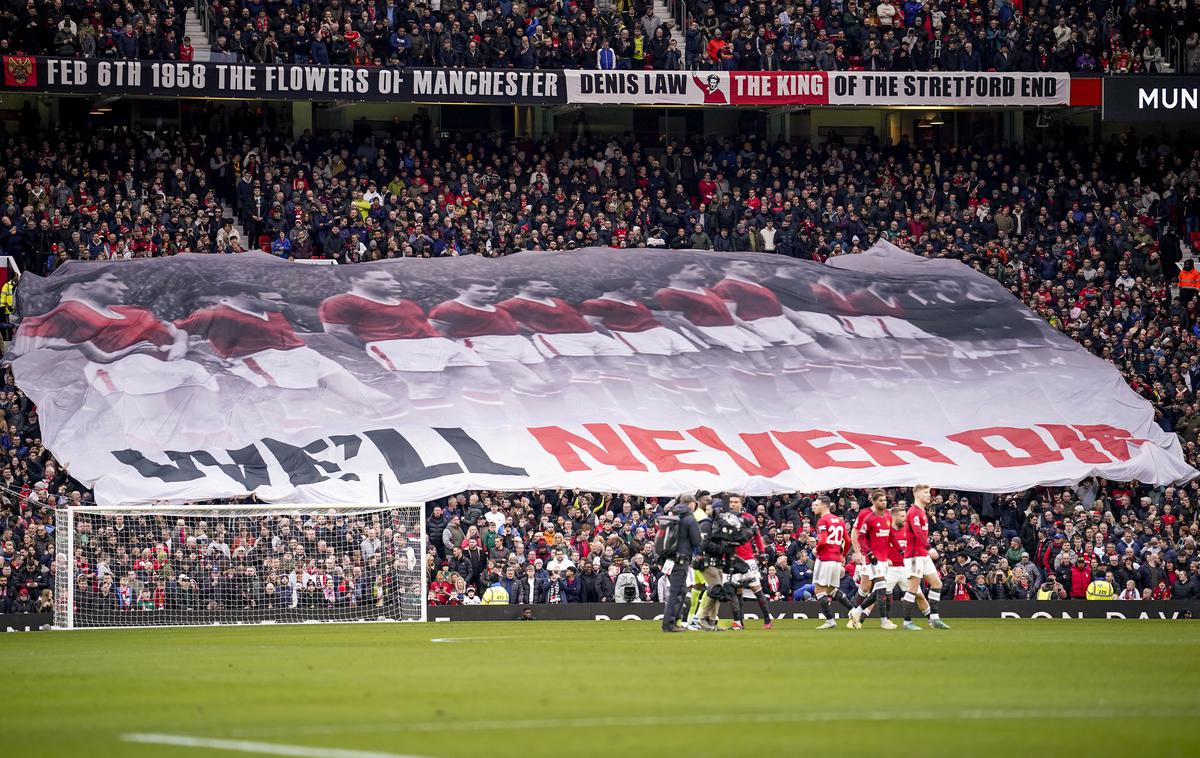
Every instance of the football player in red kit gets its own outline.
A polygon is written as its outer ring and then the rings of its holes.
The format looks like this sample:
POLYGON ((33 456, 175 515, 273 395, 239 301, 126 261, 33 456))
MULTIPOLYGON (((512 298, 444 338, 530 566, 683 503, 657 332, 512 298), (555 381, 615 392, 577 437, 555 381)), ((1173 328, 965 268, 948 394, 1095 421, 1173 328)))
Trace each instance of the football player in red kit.
POLYGON ((619 277, 596 283, 602 291, 601 296, 582 302, 580 310, 590 322, 605 329, 616 339, 627 346, 633 353, 643 356, 674 356, 700 352, 695 344, 659 322, 650 309, 636 298, 637 283, 632 277, 619 277))
POLYGON ((431 322, 444 336, 454 339, 480 356, 493 370, 504 374, 512 383, 512 392, 538 397, 543 397, 556 391, 552 376, 545 364, 545 359, 528 339, 520 333, 520 326, 509 313, 495 305, 499 297, 499 289, 494 282, 473 278, 459 278, 451 282, 459 296, 434 307, 429 314, 431 322))
POLYGON ((695 344, 678 332, 663 325, 648 307, 637 299, 638 284, 632 277, 617 277, 597 283, 603 293, 598 297, 584 301, 579 308, 581 312, 597 329, 601 329, 626 346, 644 363, 651 378, 659 385, 672 392, 683 390, 707 396, 708 388, 695 377, 703 368, 693 357, 701 351, 695 344))
POLYGON ((572 381, 596 383, 601 378, 628 382, 623 358, 633 355, 632 350, 614 338, 596 331, 591 322, 586 319, 571 305, 557 296, 559 290, 551 283, 541 278, 511 279, 508 284, 518 289, 515 296, 497 304, 497 308, 503 310, 531 334, 531 339, 538 351, 547 359, 572 358, 564 364, 572 371, 572 381))
MULTIPOLYGON (((863 569, 867 574, 870 583, 868 595, 861 603, 850 610, 850 620, 847 628, 857 629, 861 627, 861 618, 865 613, 864 609, 874 605, 885 593, 885 583, 887 564, 887 555, 891 530, 891 517, 887 510, 887 495, 881 490, 876 490, 871 493, 871 511, 861 522, 858 532, 858 546, 864 557, 863 569)), ((886 616, 881 614, 881 627, 888 630, 898 628, 886 616)))
MULTIPOLYGON (((39 348, 77 352, 84 360, 82 367, 89 388, 77 411, 99 415, 120 405, 120 414, 107 414, 107 418, 119 420, 124 428, 145 439, 162 440, 164 422, 173 426, 180 406, 189 404, 187 398, 173 397, 181 392, 218 391, 216 380, 200 363, 186 359, 187 335, 145 308, 123 304, 129 287, 111 271, 95 276, 89 272, 64 286, 59 302, 50 312, 24 319, 15 335, 13 353, 18 356, 39 348)), ((94 423, 76 417, 69 426, 82 431, 94 423)), ((58 412, 52 408, 43 408, 43 414, 58 412)))
POLYGON ((905 509, 898 504, 890 510, 891 526, 887 557, 888 566, 885 576, 885 592, 880 599, 883 611, 880 615, 889 619, 893 600, 899 600, 902 594, 907 588, 908 578, 905 566, 905 553, 908 541, 908 532, 905 522, 905 509))
POLYGON ((853 607, 861 606, 863 602, 871 590, 873 579, 870 572, 866 566, 865 555, 867 551, 865 539, 859 538, 866 528, 865 523, 871 516, 873 512, 872 506, 858 509, 853 528, 850 533, 851 556, 855 567, 855 579, 857 586, 857 592, 853 600, 853 607))
MULTIPOLYGON (((441 372, 450 369, 458 370, 471 384, 461 392, 465 399, 486 404, 499 404, 498 385, 487 368, 487 363, 475 353, 461 344, 440 335, 430 323, 419 305, 402 297, 403 286, 388 269, 355 265, 338 267, 336 273, 350 285, 350 291, 326 298, 317 310, 325 331, 360 349, 386 370, 395 374, 423 374, 435 380, 441 372)), ((437 402, 439 398, 422 395, 417 387, 438 386, 438 381, 418 381, 410 389, 410 399, 437 402)))
POLYGON ((177 327, 208 343, 219 358, 226 362, 229 371, 257 387, 285 389, 324 389, 351 405, 330 407, 340 413, 359 409, 372 415, 395 416, 405 412, 390 397, 363 384, 340 365, 307 346, 283 315, 286 303, 280 293, 247 283, 225 282, 218 287, 221 299, 217 304, 198 310, 175 323, 177 327))
POLYGON ((655 306, 664 313, 671 314, 681 327, 707 345, 731 351, 745 357, 752 370, 733 364, 734 370, 765 375, 770 374, 770 367, 763 354, 766 343, 751 331, 743 327, 720 295, 705 287, 708 276, 703 267, 696 263, 686 263, 668 275, 668 286, 657 291, 654 297, 655 306))
POLYGON ((735 575, 732 580, 739 589, 734 601, 734 629, 741 629, 743 620, 742 603, 743 592, 749 591, 757 602, 759 606, 765 629, 772 629, 772 620, 765 595, 762 590, 762 577, 756 556, 765 553, 765 543, 753 515, 744 511, 744 498, 740 495, 728 495, 728 502, 730 509, 741 516, 747 523, 753 526, 753 537, 735 549, 735 555, 747 564, 747 569, 739 575, 735 575))
POLYGON ((920 628, 911 621, 913 605, 918 605, 925 616, 929 617, 931 629, 950 629, 941 619, 938 610, 942 583, 929 552, 928 544, 929 522, 926 510, 931 500, 931 488, 927 485, 916 485, 913 490, 914 503, 906 513, 906 524, 909 534, 909 540, 905 552, 905 563, 908 580, 907 592, 904 596, 905 608, 905 630, 916 630, 920 628), (922 579, 929 584, 930 590, 926 599, 921 592, 922 579))
POLYGON ((822 494, 814 500, 812 507, 813 513, 817 518, 817 539, 816 558, 813 575, 817 601, 820 607, 822 616, 825 620, 817 629, 828 629, 837 627, 833 614, 831 597, 837 600, 849 610, 852 606, 849 600, 839 588, 844 569, 844 562, 848 552, 847 536, 848 530, 845 521, 839 516, 832 513, 830 499, 822 494))
POLYGON ((750 330, 768 344, 784 349, 783 367, 785 371, 802 371, 814 366, 831 366, 829 357, 810 335, 798 328, 788 316, 775 293, 761 283, 764 278, 753 263, 743 260, 731 260, 724 264, 725 277, 711 288, 730 304, 737 318, 750 330))

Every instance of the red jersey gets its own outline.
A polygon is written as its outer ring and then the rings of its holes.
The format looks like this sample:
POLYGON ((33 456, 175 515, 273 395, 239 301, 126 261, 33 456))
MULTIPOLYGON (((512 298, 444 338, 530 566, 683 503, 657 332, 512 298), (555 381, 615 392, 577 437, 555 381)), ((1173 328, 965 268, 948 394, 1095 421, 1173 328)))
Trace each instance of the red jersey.
POLYGON ((402 299, 394 303, 379 302, 351 293, 344 293, 327 298, 319 306, 318 313, 322 323, 345 325, 364 343, 390 340, 426 338, 439 336, 435 329, 430 325, 423 310, 414 302, 402 299))
POLYGON ((842 518, 831 513, 826 513, 819 518, 817 525, 817 545, 816 556, 818 560, 827 561, 841 561, 848 550, 847 545, 847 534, 846 523, 842 518))
POLYGON ((775 293, 765 286, 742 279, 730 278, 723 279, 711 289, 727 301, 735 302, 737 316, 746 321, 750 321, 783 315, 783 310, 775 293))
POLYGON ((467 305, 455 300, 451 300, 438 305, 429 313, 430 319, 445 323, 448 328, 448 336, 458 338, 469 338, 482 336, 517 335, 520 331, 517 322, 505 311, 495 307, 486 308, 467 305))
POLYGON ((858 312, 843 294, 822 283, 815 283, 809 286, 815 299, 828 310, 843 314, 854 315, 858 312))
POLYGON ((741 515, 744 520, 754 526, 754 533, 752 538, 739 546, 735 550, 735 554, 740 558, 747 561, 755 559, 757 555, 761 554, 765 552, 765 544, 760 531, 757 527, 756 521, 752 515, 743 512, 741 515))
POLYGON ((888 563, 893 566, 903 566, 910 539, 907 527, 902 527, 898 529, 893 526, 889 537, 889 542, 887 556, 888 563))
POLYGON ((731 326, 736 323, 723 298, 712 290, 704 289, 700 291, 684 290, 670 287, 658 290, 654 297, 656 304, 663 310, 681 312, 686 319, 697 326, 731 326))
POLYGON ((270 349, 289 350, 304 347, 305 343, 297 337, 291 325, 279 311, 262 314, 249 313, 224 304, 220 304, 194 313, 176 322, 176 326, 192 334, 206 338, 212 345, 217 354, 226 359, 240 358, 270 349))
POLYGON ((584 315, 600 319, 604 327, 612 331, 625 332, 643 332, 661 326, 648 307, 643 304, 605 298, 598 298, 582 302, 581 310, 584 315))
POLYGON ((593 332, 591 325, 567 302, 558 298, 551 298, 549 303, 518 296, 499 303, 497 307, 507 313, 534 333, 552 334, 581 333, 593 332))
POLYGON ((905 553, 905 557, 922 557, 928 555, 928 545, 929 523, 926 511, 913 504, 906 513, 906 529, 909 533, 909 540, 905 553))
MULTIPOLYGON (((873 513, 872 508, 868 507, 860 509, 857 513, 854 526, 854 533, 861 535, 864 528, 864 524, 867 518, 873 513)), ((867 546, 865 540, 860 537, 857 542, 860 552, 865 554, 867 546)))
POLYGON ((63 339, 72 344, 89 342, 103 352, 114 352, 143 341, 148 341, 161 347, 171 345, 174 340, 165 325, 150 311, 135 306, 113 306, 109 309, 118 317, 107 315, 80 301, 66 300, 45 314, 24 319, 19 331, 26 336, 63 339))
POLYGON ((877 560, 884 560, 887 555, 891 530, 891 518, 890 513, 886 511, 881 515, 868 508, 868 515, 862 521, 858 528, 860 548, 863 548, 864 556, 868 551, 875 556, 877 560))
POLYGON ((903 309, 899 305, 892 301, 884 299, 869 289, 862 289, 851 294, 847 300, 856 312, 864 315, 887 316, 895 316, 899 317, 904 315, 903 309))

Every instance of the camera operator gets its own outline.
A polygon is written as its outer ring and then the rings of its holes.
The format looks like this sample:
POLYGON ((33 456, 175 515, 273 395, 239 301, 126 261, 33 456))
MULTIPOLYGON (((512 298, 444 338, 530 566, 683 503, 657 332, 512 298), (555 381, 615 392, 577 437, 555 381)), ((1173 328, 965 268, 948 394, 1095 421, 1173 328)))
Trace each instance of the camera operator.
POLYGON ((715 503, 709 520, 710 524, 694 566, 702 572, 706 587, 705 595, 701 603, 698 620, 700 629, 706 631, 721 631, 717 624, 717 615, 720 601, 725 600, 736 603, 739 590, 736 584, 725 581, 726 575, 748 575, 751 567, 736 554, 737 548, 752 539, 754 533, 749 524, 739 513, 723 506, 718 508, 715 503))
POLYGON ((697 505, 696 496, 689 494, 683 494, 667 508, 665 516, 660 516, 658 526, 660 533, 656 540, 656 549, 664 561, 662 572, 670 577, 665 601, 662 627, 664 632, 682 632, 686 630, 677 624, 681 609, 686 581, 691 572, 693 555, 701 548, 701 534, 699 525, 693 513, 697 505))

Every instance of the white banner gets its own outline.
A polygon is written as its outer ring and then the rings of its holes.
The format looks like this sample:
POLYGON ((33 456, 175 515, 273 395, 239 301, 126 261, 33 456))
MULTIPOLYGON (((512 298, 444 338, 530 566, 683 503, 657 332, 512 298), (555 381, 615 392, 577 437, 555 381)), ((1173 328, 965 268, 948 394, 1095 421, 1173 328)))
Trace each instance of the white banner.
POLYGON ((1039 484, 1069 484, 1090 475, 1163 484, 1192 478, 1177 439, 1153 424, 1151 407, 1122 382, 1117 371, 1041 321, 992 280, 954 261, 917 258, 884 243, 866 254, 834 258, 829 266, 770 255, 600 249, 482 258, 409 259, 335 267, 296 266, 263 253, 66 264, 48 279, 26 275, 17 289, 22 317, 12 361, 18 384, 38 405, 45 444, 106 505, 203 500, 254 493, 270 501, 361 502, 375 498, 381 482, 391 500, 427 500, 467 489, 585 488, 659 496, 699 487, 752 494, 915 483, 980 491, 1011 491, 1039 484))
POLYGON ((1065 73, 910 72, 858 72, 841 71, 828 73, 831 79, 829 105, 946 107, 951 106, 1064 106, 1070 103, 1071 77, 1065 73))

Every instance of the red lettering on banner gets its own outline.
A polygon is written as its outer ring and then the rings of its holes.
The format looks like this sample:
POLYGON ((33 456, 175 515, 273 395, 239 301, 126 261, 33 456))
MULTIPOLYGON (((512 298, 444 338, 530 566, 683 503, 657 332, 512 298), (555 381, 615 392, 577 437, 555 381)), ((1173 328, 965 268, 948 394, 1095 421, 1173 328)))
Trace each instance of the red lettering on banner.
POLYGON ((982 455, 989 464, 996 468, 1005 468, 1035 465, 1063 460, 1061 452, 1050 449, 1037 433, 1031 429, 1007 427, 989 427, 950 435, 946 439, 957 442, 982 455), (991 437, 1001 437, 1017 448, 1026 453, 1026 457, 1016 457, 1004 450, 993 447, 987 440, 991 437))
POLYGON ((527 429, 547 452, 554 456, 563 470, 569 472, 591 470, 575 450, 582 450, 600 464, 627 471, 648 471, 647 466, 636 458, 631 450, 613 428, 606 424, 583 424, 593 436, 596 442, 569 432, 557 426, 536 427, 527 429))
POLYGON ((702 426, 688 430, 689 434, 705 445, 728 455, 746 474, 760 476, 773 477, 788 469, 788 465, 782 454, 774 444, 768 433, 745 433, 739 434, 740 439, 744 442, 754 459, 750 460, 730 448, 717 434, 712 428, 702 426))
POLYGON ((855 469, 873 467, 872 462, 859 460, 844 461, 833 458, 831 453, 841 450, 855 450, 855 446, 842 442, 834 442, 827 445, 813 445, 812 440, 823 438, 836 437, 834 433, 822 430, 809 430, 805 431, 773 431, 772 433, 777 440, 789 449, 796 453, 810 466, 815 469, 834 467, 855 469))
POLYGON ((843 431, 839 435, 864 450, 876 464, 887 467, 905 465, 909 464, 896 453, 902 451, 923 459, 933 462, 953 465, 953 461, 939 451, 917 440, 843 431))
POLYGON ((1133 437, 1129 431, 1102 424, 1096 425, 1074 425, 1074 429, 1078 430, 1086 439, 1093 440, 1099 444, 1101 448, 1118 461, 1127 461, 1131 458, 1128 446, 1149 444, 1150 440, 1133 437))
POLYGON ((1047 430, 1058 447, 1062 450, 1070 452, 1076 458, 1083 463, 1096 464, 1104 464, 1112 462, 1109 458, 1097 449, 1090 439, 1081 436, 1076 430, 1069 426, 1058 424, 1040 424, 1039 426, 1047 430))
POLYGON ((715 467, 708 464, 692 464, 682 461, 678 456, 698 452, 692 449, 668 450, 659 445, 659 440, 668 440, 681 441, 685 439, 681 432, 670 430, 655 430, 626 425, 620 427, 644 456, 661 472, 669 472, 683 470, 701 471, 714 474, 720 473, 715 467))

